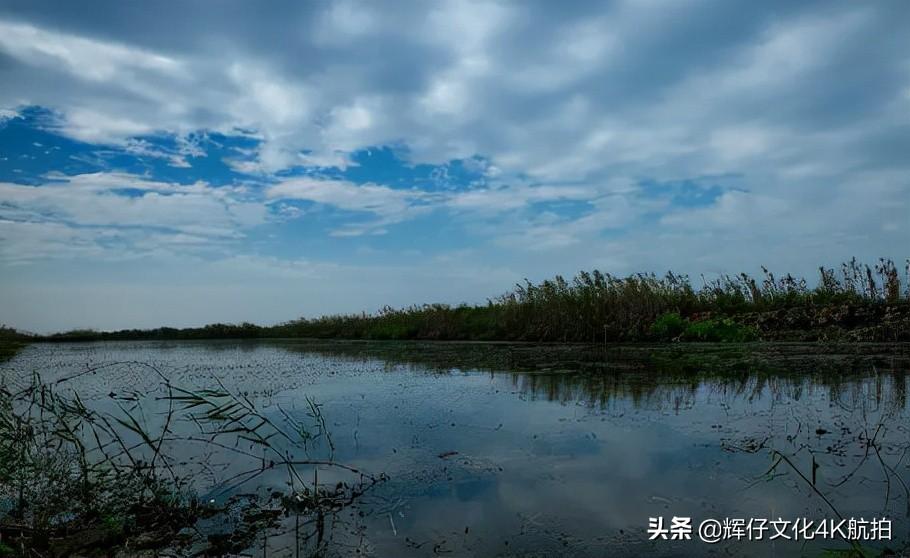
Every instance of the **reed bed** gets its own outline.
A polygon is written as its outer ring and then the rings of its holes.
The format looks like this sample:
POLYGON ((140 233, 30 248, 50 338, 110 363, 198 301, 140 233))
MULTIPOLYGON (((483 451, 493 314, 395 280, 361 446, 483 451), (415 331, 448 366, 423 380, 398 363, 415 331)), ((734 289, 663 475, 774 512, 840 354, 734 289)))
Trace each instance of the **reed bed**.
POLYGON ((560 276, 538 283, 525 280, 506 293, 480 305, 425 304, 396 309, 388 306, 375 313, 324 316, 313 319, 304 318, 272 326, 250 324, 212 324, 201 328, 136 330, 110 332, 74 331, 41 338, 47 340, 264 338, 293 338, 479 340, 557 342, 582 342, 668 340, 713 341, 746 341, 759 339, 759 333, 748 328, 740 317, 750 313, 850 305, 875 309, 890 306, 907 307, 910 302, 910 259, 902 272, 892 260, 881 259, 871 267, 854 259, 836 268, 821 267, 815 283, 788 273, 779 277, 766 268, 758 279, 745 273, 693 280, 689 276, 670 272, 662 276, 644 272, 623 277, 597 271, 582 271, 570 280, 560 276))
POLYGON ((779 277, 763 267, 763 278, 756 279, 746 274, 726 275, 710 280, 702 277, 698 288, 688 276, 669 272, 663 276, 643 273, 620 277, 595 271, 580 273, 569 281, 560 276, 538 283, 526 281, 509 292, 481 306, 422 305, 401 309, 387 307, 372 315, 327 316, 313 320, 304 319, 275 327, 270 331, 288 337, 321 337, 379 339, 505 340, 567 342, 634 341, 667 338, 659 329, 661 318, 672 320, 673 315, 686 322, 703 322, 693 327, 684 324, 678 334, 689 332, 691 340, 749 340, 755 335, 723 317, 791 308, 854 305, 908 304, 910 289, 902 289, 899 272, 893 261, 884 259, 871 268, 854 259, 838 268, 820 268, 818 285, 810 288, 807 281, 789 274, 779 277))

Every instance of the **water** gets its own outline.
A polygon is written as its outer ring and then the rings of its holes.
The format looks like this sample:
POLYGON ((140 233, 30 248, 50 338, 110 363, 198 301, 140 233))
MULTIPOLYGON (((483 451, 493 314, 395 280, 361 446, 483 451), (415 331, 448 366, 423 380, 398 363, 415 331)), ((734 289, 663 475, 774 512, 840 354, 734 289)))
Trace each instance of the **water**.
MULTIPOLYGON (((258 538, 247 552, 254 556, 304 556, 318 547, 325 555, 426 556, 583 556, 692 555, 789 556, 818 555, 828 548, 849 548, 841 541, 724 541, 711 545, 695 540, 647 540, 649 517, 688 516, 696 524, 707 518, 825 519, 886 517, 892 521, 892 541, 865 542, 863 547, 903 549, 908 541, 908 483, 910 479, 906 347, 893 354, 865 354, 864 359, 813 365, 815 355, 794 363, 792 347, 777 373, 679 374, 626 363, 596 372, 547 371, 519 372, 475 366, 451 355, 466 349, 446 346, 434 359, 391 357, 381 350, 287 342, 126 342, 32 346, 2 367, 3 383, 22 382, 35 370, 48 382, 69 378, 58 389, 76 391, 90 405, 115 415, 125 409, 135 413, 152 432, 162 427, 168 404, 159 372, 176 385, 191 390, 221 386, 245 398, 276 424, 288 417, 322 435, 293 450, 296 459, 333 460, 380 478, 351 503, 326 517, 320 529, 293 513, 258 538)), ((193 479, 193 487, 202 497, 224 503, 236 494, 288 492, 289 472, 279 467, 263 471, 255 458, 184 439, 167 444, 174 468, 193 479)), ((327 485, 340 481, 355 485, 365 478, 346 469, 302 466, 300 475, 327 485)), ((187 436, 199 426, 183 420, 171 428, 187 436)), ((260 456, 258 447, 243 442, 238 447, 260 456)), ((210 530, 227 529, 223 520, 203 527, 210 530)), ((434 351, 419 346, 414 355, 434 351)), ((511 350, 491 345, 492 353, 511 350)))

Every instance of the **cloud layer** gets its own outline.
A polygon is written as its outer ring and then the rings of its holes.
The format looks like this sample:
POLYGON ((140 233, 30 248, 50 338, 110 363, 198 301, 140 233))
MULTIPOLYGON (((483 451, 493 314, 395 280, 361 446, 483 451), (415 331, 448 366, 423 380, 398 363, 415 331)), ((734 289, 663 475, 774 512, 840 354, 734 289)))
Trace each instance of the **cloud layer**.
MULTIPOLYGON (((61 2, 6 2, 0 8, 0 120, 7 123, 31 106, 49 111, 34 127, 81 148, 67 164, 32 152, 0 153, 0 266, 17 266, 16 278, 2 280, 0 298, 8 300, 35 278, 76 267, 53 260, 117 261, 154 256, 167 268, 197 257, 196 287, 218 284, 219 262, 248 262, 263 274, 253 282, 267 289, 271 268, 301 265, 373 275, 390 302, 419 292, 434 300, 481 300, 519 279, 597 266, 620 272, 674 268, 692 272, 753 270, 759 263, 804 272, 845 257, 905 257, 910 226, 910 9, 905 2, 692 2, 647 1, 573 4, 489 2, 270 4, 268 10, 242 2, 157 5, 99 3, 92 9, 61 2), (453 287, 459 276, 427 272, 442 261, 457 261, 468 269, 495 269, 496 280, 474 282, 472 288, 453 287), (434 285, 401 285, 432 275, 434 285), (394 158, 380 164, 381 148, 394 150, 394 158)), ((349 292, 340 290, 321 305, 308 306, 305 296, 278 321, 300 313, 351 309, 349 292)), ((49 311, 22 308, 8 320, 41 329, 55 325, 49 311)), ((109 318, 85 325, 126 326, 127 317, 112 310, 109 318)), ((176 311, 175 323, 199 323, 209 317, 176 311)), ((125 286, 131 278, 124 267, 105 271, 125 286)), ((379 293, 362 303, 370 310, 386 302, 379 293)))

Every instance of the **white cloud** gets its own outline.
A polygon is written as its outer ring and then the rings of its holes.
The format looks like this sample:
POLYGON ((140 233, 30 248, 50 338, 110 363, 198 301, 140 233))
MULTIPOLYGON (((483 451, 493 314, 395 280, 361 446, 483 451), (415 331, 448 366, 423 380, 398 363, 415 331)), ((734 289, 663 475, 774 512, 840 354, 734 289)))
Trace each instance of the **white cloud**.
POLYGON ((371 183, 358 185, 347 181, 302 177, 283 181, 268 188, 267 198, 288 200, 292 199, 309 201, 338 208, 347 211, 364 212, 374 215, 379 219, 366 223, 354 223, 334 231, 335 236, 357 236, 368 233, 379 234, 386 233, 385 226, 403 221, 430 209, 429 203, 434 197, 420 190, 401 190, 371 183))
MULTIPOLYGON (((152 131, 255 129, 263 141, 255 162, 237 163, 265 174, 298 164, 345 165, 349 151, 397 141, 409 147, 415 160, 439 162, 479 154, 491 159, 506 175, 520 174, 550 182, 602 178, 605 173, 671 178, 723 171, 746 172, 765 163, 763 155, 814 131, 812 122, 796 122, 785 113, 812 111, 807 96, 827 96, 840 85, 837 64, 857 55, 842 38, 861 44, 867 35, 877 35, 888 10, 862 6, 819 13, 804 12, 773 18, 764 13, 741 13, 740 36, 707 38, 705 47, 690 45, 683 39, 712 15, 691 13, 674 27, 673 18, 655 17, 668 8, 646 3, 624 3, 567 15, 543 9, 517 9, 495 2, 445 2, 412 11, 416 25, 374 12, 369 4, 343 2, 309 14, 288 14, 288 29, 264 30, 262 36, 239 36, 225 47, 231 28, 199 27, 202 40, 184 40, 174 47, 162 40, 138 46, 123 40, 102 39, 34 24, 0 22, 9 33, 0 47, 21 63, 40 66, 45 77, 31 85, 19 79, 0 100, 9 107, 25 99, 61 110, 65 132, 82 139, 114 142, 152 131), (91 87, 48 88, 55 71, 94 83, 91 87), (278 37, 295 46, 287 49, 273 48, 278 37), (305 31, 290 32, 301 19, 305 31)), ((878 85, 896 98, 905 98, 906 77, 899 83, 878 85)), ((887 78, 889 60, 879 52, 875 77, 887 78)), ((808 144, 793 156, 814 157, 808 144)), ((900 111, 901 103, 880 110, 900 111)))
POLYGON ((378 219, 365 223, 352 223, 333 232, 337 236, 357 236, 363 234, 384 234, 388 225, 408 220, 435 210, 449 209, 463 216, 480 217, 494 217, 503 213, 520 211, 535 203, 567 201, 594 201, 603 194, 595 188, 583 186, 565 186, 547 185, 521 186, 511 185, 432 193, 418 188, 408 189, 396 189, 372 183, 358 185, 348 181, 309 177, 303 177, 283 180, 267 189, 267 197, 274 200, 304 200, 348 211, 362 212, 374 215, 378 219))
POLYGON ((423 193, 396 190, 383 186, 370 183, 359 185, 346 181, 303 177, 284 181, 269 188, 267 196, 273 198, 306 200, 334 206, 348 210, 369 212, 384 216, 397 214, 407 211, 412 199, 424 197, 423 193))
POLYGON ((3 108, 0 108, 0 125, 1 125, 10 120, 16 118, 20 118, 19 112, 15 110, 3 108))
POLYGON ((127 70, 177 75, 181 70, 181 65, 178 61, 163 55, 114 43, 100 41, 69 34, 52 32, 29 25, 0 21, 0 49, 17 58, 31 64, 61 67, 77 78, 93 81, 106 81, 119 77, 127 70))
POLYGON ((509 186, 487 189, 474 189, 452 194, 447 203, 451 208, 496 213, 523 208, 532 203, 562 201, 584 201, 591 200, 597 196, 596 190, 590 187, 576 186, 565 186, 540 185, 536 186, 509 186))
POLYGON ((74 228, 61 223, 35 222, 11 220, 0 217, 0 261, 7 264, 20 264, 32 261, 62 257, 77 258, 104 257, 105 250, 99 241, 111 234, 92 230, 74 228))
POLYGON ((213 187, 201 182, 185 185, 150 180, 123 173, 95 173, 72 176, 50 175, 40 187, 0 182, 0 217, 8 234, 4 238, 6 260, 34 260, 51 256, 73 256, 89 250, 95 256, 121 257, 133 248, 154 245, 159 242, 182 245, 207 245, 244 237, 246 230, 266 222, 268 210, 261 202, 250 200, 243 187, 213 187), (35 244, 43 244, 45 248, 37 249, 35 244), (76 251, 67 249, 70 244, 76 251))

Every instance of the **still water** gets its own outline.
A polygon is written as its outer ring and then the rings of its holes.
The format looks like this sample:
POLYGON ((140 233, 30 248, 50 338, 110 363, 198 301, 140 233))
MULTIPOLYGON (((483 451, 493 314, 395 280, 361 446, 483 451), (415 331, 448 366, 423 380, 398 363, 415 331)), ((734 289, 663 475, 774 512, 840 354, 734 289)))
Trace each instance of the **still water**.
MULTIPOLYGON (((706 545, 693 530, 692 540, 648 540, 649 518, 691 517, 695 529, 705 519, 889 518, 892 541, 861 541, 862 548, 904 550, 908 540, 908 484, 910 480, 907 360, 884 353, 856 362, 818 365, 802 360, 797 374, 783 357, 775 372, 742 370, 732 373, 672 372, 643 365, 574 372, 562 368, 516 371, 445 356, 463 349, 450 347, 431 362, 388 355, 382 351, 335 349, 299 342, 110 342, 93 344, 34 345, 0 367, 4 383, 23 381, 34 371, 63 390, 77 391, 85 402, 113 415, 128 409, 152 431, 163 426, 169 403, 161 378, 192 393, 207 388, 228 391, 254 406, 264 418, 287 426, 294 444, 271 438, 292 460, 343 464, 347 468, 304 464, 294 474, 279 466, 263 470, 264 450, 242 438, 206 445, 201 425, 178 419, 169 428, 176 433, 167 450, 172 464, 202 498, 222 503, 239 494, 288 493, 299 479, 331 487, 340 481, 363 490, 317 523, 299 509, 281 518, 245 551, 250 556, 305 556, 317 551, 327 556, 682 556, 695 555, 784 556, 824 555, 827 549, 850 548, 844 541, 766 540, 728 540, 706 545)), ((201 527, 209 532, 231 530, 231 520, 223 518, 201 527)))

